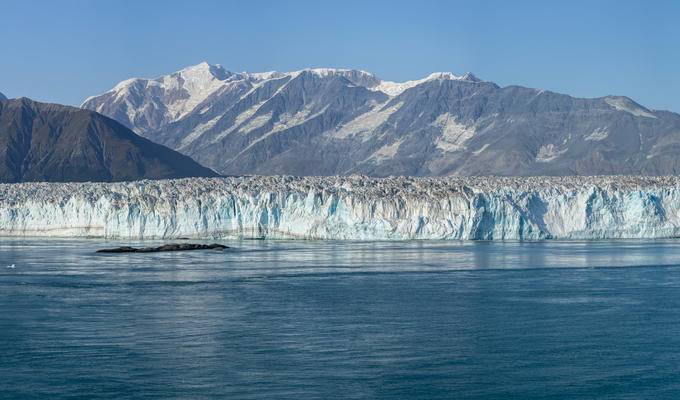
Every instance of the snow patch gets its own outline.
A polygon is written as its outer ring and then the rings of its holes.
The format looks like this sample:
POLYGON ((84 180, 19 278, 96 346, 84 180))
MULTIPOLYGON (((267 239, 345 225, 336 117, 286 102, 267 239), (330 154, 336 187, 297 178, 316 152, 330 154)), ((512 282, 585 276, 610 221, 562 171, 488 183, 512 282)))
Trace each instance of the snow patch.
POLYGON ((607 138, 609 133, 607 129, 605 128, 597 128, 597 129, 587 136, 585 138, 586 141, 599 141, 603 140, 607 138))
POLYGON ((567 148, 559 150, 558 147, 553 144, 548 144, 540 147, 536 157, 536 162, 549 162, 555 159, 566 152, 568 150, 567 148))
POLYGON ((274 127, 268 132, 252 141, 251 143, 236 155, 236 157, 248 151, 253 146, 259 142, 277 133, 301 124, 324 113, 329 106, 327 105, 321 110, 312 114, 310 108, 306 107, 302 110, 294 114, 282 114, 274 125, 274 127))
POLYGON ((250 77, 255 81, 259 83, 259 82, 271 80, 278 79, 282 78, 288 75, 288 74, 276 71, 266 71, 268 72, 253 73, 249 73, 245 72, 241 73, 250 77))
POLYGON ((390 144, 383 146, 375 152, 369 157, 369 160, 372 160, 377 163, 380 163, 390 159, 393 159, 396 155, 399 149, 399 148, 403 141, 403 139, 400 139, 390 144))
POLYGON ((271 133, 282 131, 301 124, 310 119, 323 113, 328 107, 327 104, 322 110, 316 113, 312 114, 311 108, 310 106, 306 106, 301 110, 294 113, 284 113, 280 115, 278 120, 275 123, 272 129, 271 133))
POLYGON ((397 111, 403 106, 404 102, 400 102, 390 107, 384 108, 384 104, 379 104, 369 111, 358 116, 337 129, 331 132, 330 136, 337 139, 343 139, 357 135, 364 135, 368 136, 389 119, 389 117, 397 111))
POLYGON ((619 111, 623 111, 639 117, 655 118, 656 120, 657 117, 649 112, 649 111, 638 105, 631 100, 626 98, 620 97, 608 97, 604 98, 605 102, 619 111))
POLYGON ((178 149, 181 150, 189 145, 200 137, 207 131, 213 127, 222 117, 222 115, 219 115, 204 123, 197 125, 181 142, 178 149))
POLYGON ((337 68, 309 68, 302 70, 293 72, 298 73, 305 71, 310 72, 316 75, 321 77, 325 77, 337 75, 345 75, 349 74, 356 73, 370 77, 374 77, 374 75, 366 71, 361 70, 357 70, 337 68))
POLYGON ((439 128, 442 130, 442 134, 435 142, 437 148, 445 152, 453 152, 465 149, 466 148, 465 143, 474 136, 475 132, 474 128, 465 126, 465 125, 458 122, 455 116, 450 115, 449 113, 444 113, 437 118, 431 125, 439 128))
POLYGON ((264 100, 252 106, 240 114, 235 118, 234 125, 235 127, 239 126, 252 117, 266 101, 267 100, 264 100))
POLYGON ((422 79, 403 82, 381 81, 381 83, 369 89, 382 92, 391 96, 396 96, 407 90, 423 83, 435 80, 456 80, 474 82, 480 82, 480 80, 471 73, 467 73, 462 76, 457 76, 449 72, 435 72, 422 79))
POLYGON ((268 113, 254 117, 245 125, 239 129, 240 132, 246 134, 265 125, 265 124, 271 120, 273 112, 268 112, 268 113))
POLYGON ((480 148, 479 149, 472 152, 473 155, 478 155, 485 151, 489 146, 491 144, 486 143, 480 148))
POLYGON ((240 114, 236 117, 234 123, 227 129, 221 132, 212 139, 211 142, 215 143, 219 141, 228 135, 233 132, 238 128, 246 121, 254 115, 258 110, 266 101, 266 100, 253 105, 249 108, 240 114))

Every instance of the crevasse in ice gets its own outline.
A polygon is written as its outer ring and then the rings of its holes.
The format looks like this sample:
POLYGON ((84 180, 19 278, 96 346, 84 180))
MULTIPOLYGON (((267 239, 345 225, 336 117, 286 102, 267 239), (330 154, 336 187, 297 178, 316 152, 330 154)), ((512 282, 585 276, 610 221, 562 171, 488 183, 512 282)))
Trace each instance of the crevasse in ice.
POLYGON ((374 240, 430 239, 520 240, 539 239, 662 238, 680 236, 680 179, 675 177, 641 177, 415 178, 399 177, 380 179, 361 176, 335 177, 271 177, 256 176, 212 179, 188 179, 115 183, 28 183, 0 185, 0 236, 96 237, 141 239, 186 237, 197 238, 245 237, 374 240))

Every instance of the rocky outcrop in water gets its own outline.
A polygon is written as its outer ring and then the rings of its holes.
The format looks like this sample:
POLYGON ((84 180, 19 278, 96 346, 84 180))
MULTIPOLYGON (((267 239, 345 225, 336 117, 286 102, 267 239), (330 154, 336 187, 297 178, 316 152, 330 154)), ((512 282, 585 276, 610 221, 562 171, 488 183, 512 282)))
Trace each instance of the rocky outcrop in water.
POLYGON ((156 247, 143 247, 139 248, 127 246, 97 250, 97 253, 145 253, 168 252, 182 251, 203 250, 222 250, 227 249, 230 247, 219 244, 197 244, 183 243, 181 244, 168 244, 156 247))

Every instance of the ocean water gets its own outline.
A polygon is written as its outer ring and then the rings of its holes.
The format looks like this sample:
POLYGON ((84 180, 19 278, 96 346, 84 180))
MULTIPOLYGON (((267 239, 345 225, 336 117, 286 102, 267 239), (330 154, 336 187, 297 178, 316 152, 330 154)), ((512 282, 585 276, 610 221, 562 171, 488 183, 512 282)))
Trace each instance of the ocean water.
POLYGON ((378 243, 302 241, 232 241, 228 251, 143 254, 95 254, 95 249, 123 244, 96 240, 4 239, 0 240, 0 398, 5 399, 409 399, 680 399, 680 241, 502 242, 404 242, 378 243))

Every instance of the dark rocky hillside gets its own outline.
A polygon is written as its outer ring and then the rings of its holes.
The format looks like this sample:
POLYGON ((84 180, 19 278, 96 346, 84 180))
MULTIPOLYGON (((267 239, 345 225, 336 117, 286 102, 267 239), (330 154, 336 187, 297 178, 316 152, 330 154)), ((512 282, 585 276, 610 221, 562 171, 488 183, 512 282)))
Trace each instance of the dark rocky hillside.
POLYGON ((141 137, 119 123, 98 113, 73 107, 35 102, 26 98, 0 101, 0 182, 46 181, 125 181, 130 180, 217 176, 215 172, 198 164, 189 157, 141 137))

